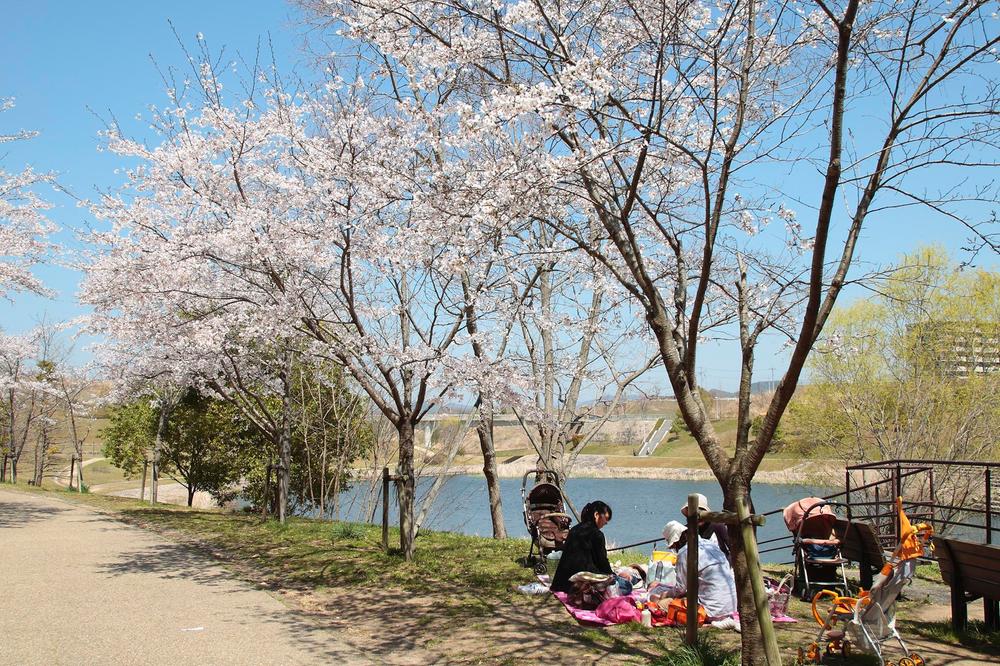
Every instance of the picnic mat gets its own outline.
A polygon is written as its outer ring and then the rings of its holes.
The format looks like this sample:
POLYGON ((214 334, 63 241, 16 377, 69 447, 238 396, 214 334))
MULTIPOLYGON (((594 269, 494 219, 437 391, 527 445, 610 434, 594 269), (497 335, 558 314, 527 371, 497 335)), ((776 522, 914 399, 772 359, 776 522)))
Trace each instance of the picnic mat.
MULTIPOLYGON (((568 598, 568 594, 564 592, 552 591, 552 593, 562 604, 569 614, 581 624, 592 626, 607 626, 615 624, 598 616, 593 610, 587 610, 572 605, 568 598)), ((550 585, 550 579, 548 575, 538 575, 538 580, 546 585, 550 585)))
MULTIPOLYGON (((592 610, 588 610, 577 607, 571 604, 568 598, 568 594, 564 592, 552 591, 552 593, 562 604, 568 613, 581 624, 589 626, 608 626, 615 623, 600 617, 592 610)), ((772 622, 779 623, 794 623, 798 621, 786 615, 772 616, 772 622)), ((539 581, 546 585, 550 585, 550 579, 548 575, 537 575, 539 581)), ((734 615, 738 620, 738 614, 734 615)), ((657 625, 660 626, 670 626, 668 625, 657 625)))

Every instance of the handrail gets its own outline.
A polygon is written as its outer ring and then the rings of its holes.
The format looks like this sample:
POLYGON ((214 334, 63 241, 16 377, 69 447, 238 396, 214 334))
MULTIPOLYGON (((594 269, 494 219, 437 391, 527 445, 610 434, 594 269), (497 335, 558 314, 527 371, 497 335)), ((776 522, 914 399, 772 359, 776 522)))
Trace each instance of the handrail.
POLYGON ((985 468, 992 467, 1000 467, 1000 463, 995 462, 931 459, 897 459, 895 460, 870 462, 847 466, 846 471, 880 469, 891 469, 898 465, 944 465, 960 467, 964 466, 981 467, 985 468))

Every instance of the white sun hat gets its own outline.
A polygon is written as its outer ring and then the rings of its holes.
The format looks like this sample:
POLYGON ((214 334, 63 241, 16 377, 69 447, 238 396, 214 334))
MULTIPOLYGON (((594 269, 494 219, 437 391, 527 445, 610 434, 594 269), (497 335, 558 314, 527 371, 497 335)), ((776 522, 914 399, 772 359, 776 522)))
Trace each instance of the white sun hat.
POLYGON ((677 521, 670 521, 664 526, 662 534, 668 548, 678 541, 686 530, 686 526, 677 521))

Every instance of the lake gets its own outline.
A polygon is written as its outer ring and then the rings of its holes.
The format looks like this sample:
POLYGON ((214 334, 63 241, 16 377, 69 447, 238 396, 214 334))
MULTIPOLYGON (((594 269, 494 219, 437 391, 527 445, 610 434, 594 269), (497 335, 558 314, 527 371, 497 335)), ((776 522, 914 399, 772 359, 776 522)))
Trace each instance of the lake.
MULTIPOLYGON (((612 506, 613 519, 603 530, 610 545, 625 545, 661 537, 662 526, 669 520, 685 521, 679 512, 689 493, 701 493, 707 496, 712 510, 721 509, 722 497, 718 484, 713 481, 698 481, 635 479, 577 478, 564 483, 564 491, 578 511, 589 501, 600 499, 612 506)), ((427 529, 458 532, 471 535, 490 536, 492 532, 487 500, 485 479, 478 476, 453 476, 446 481, 424 525, 427 529)), ((802 497, 827 495, 837 491, 824 487, 797 485, 774 485, 758 483, 753 485, 753 499, 756 510, 762 513, 781 508, 802 497)), ((510 537, 528 537, 524 522, 520 479, 506 478, 500 481, 506 529, 510 537)), ((767 524, 758 530, 758 541, 789 535, 780 515, 768 517, 767 524)), ((358 510, 350 509, 356 491, 346 491, 341 500, 346 520, 365 521, 358 510)), ((790 550, 762 555, 764 562, 790 561, 790 550)), ((418 510, 423 494, 430 485, 431 480, 422 480, 418 485, 418 510)), ((389 515, 393 525, 398 523, 394 492, 389 515)), ((645 546, 640 549, 649 553, 651 546, 645 546)))

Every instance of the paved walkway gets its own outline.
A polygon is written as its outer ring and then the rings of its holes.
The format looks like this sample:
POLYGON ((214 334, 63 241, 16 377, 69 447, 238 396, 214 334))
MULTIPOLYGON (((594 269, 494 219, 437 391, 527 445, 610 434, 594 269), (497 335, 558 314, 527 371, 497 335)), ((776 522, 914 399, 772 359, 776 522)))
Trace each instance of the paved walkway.
POLYGON ((0 664, 164 664, 353 664, 372 663, 338 639, 336 632, 313 625, 267 593, 235 579, 224 568, 189 547, 169 542, 150 532, 126 525, 91 509, 32 494, 0 488, 0 664))

